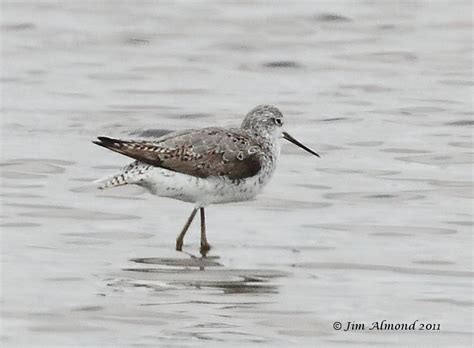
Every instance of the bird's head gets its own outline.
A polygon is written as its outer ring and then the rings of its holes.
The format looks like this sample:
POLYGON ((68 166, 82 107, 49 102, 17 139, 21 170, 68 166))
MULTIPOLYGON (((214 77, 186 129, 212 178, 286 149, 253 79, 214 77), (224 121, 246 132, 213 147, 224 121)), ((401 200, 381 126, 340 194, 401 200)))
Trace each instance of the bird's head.
POLYGON ((317 153, 302 144, 283 130, 284 120, 283 115, 279 109, 270 105, 259 105, 251 110, 244 119, 242 123, 241 128, 249 130, 262 135, 274 138, 278 138, 282 137, 287 140, 308 152, 318 157, 320 157, 317 153))

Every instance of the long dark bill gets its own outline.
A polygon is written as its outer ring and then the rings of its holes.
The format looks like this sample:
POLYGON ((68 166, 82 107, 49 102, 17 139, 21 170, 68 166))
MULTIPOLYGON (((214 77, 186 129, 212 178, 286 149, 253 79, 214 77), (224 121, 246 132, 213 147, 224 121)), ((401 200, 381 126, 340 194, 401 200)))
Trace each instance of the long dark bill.
POLYGON ((291 136, 286 132, 282 132, 283 136, 283 138, 294 144, 308 152, 318 157, 320 157, 317 153, 312 150, 301 143, 291 136))

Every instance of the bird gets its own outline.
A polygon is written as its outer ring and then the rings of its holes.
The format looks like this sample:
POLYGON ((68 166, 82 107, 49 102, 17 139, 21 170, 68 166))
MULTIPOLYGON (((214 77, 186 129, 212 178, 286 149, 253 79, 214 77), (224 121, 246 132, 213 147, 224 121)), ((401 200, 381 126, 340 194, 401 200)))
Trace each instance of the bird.
POLYGON ((269 105, 258 105, 248 112, 239 127, 229 128, 211 127, 172 132, 158 137, 137 140, 137 139, 122 140, 99 135, 93 143, 110 150, 134 159, 132 163, 126 166, 118 173, 95 181, 99 189, 103 189, 126 185, 139 185, 154 195, 175 199, 194 204, 193 209, 176 240, 176 251, 182 251, 184 238, 198 211, 200 212, 201 233, 200 246, 200 253, 204 258, 211 249, 206 233, 205 209, 210 205, 246 201, 253 199, 270 180, 275 171, 280 155, 282 138, 294 144, 313 155, 320 157, 317 153, 301 143, 284 130, 284 116, 277 107, 269 105))

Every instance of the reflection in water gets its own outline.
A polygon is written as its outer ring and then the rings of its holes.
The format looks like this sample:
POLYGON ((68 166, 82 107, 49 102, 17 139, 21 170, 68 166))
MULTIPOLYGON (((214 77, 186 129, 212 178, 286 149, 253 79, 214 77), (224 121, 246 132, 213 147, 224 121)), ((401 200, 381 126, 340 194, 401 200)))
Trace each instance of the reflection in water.
POLYGON ((296 69, 301 67, 299 63, 292 61, 272 61, 270 62, 264 63, 263 66, 269 68, 291 68, 296 69))
POLYGON ((209 267, 222 266, 221 264, 215 261, 213 261, 219 257, 196 257, 192 256, 188 259, 170 258, 139 258, 131 259, 130 261, 143 264, 148 264, 165 266, 186 267, 198 267, 204 269, 205 267, 209 267))
POLYGON ((200 289, 216 289, 220 290, 225 294, 249 293, 264 294, 277 293, 277 285, 272 283, 271 280, 279 277, 286 276, 285 272, 262 269, 251 270, 243 269, 229 269, 217 261, 218 257, 196 257, 191 255, 190 258, 139 258, 129 260, 143 265, 153 265, 153 267, 143 267, 127 268, 123 269, 131 279, 125 279, 109 284, 113 286, 124 286, 145 287, 154 290, 161 291, 165 289, 185 289, 189 288, 200 289))

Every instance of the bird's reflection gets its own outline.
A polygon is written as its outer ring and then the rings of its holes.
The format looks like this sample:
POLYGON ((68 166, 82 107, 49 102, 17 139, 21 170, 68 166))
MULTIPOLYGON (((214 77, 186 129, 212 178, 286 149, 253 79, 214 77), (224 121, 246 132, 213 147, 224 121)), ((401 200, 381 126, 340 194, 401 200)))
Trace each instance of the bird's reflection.
POLYGON ((145 287, 154 290, 163 291, 177 289, 216 289, 221 290, 226 294, 244 293, 269 294, 278 292, 277 285, 271 280, 287 275, 283 272, 265 269, 231 269, 219 262, 219 256, 207 257, 199 257, 185 252, 188 257, 183 258, 161 257, 136 258, 129 260, 139 266, 122 269, 128 279, 109 285, 124 286, 122 285, 145 287))
POLYGON ((130 261, 141 264, 156 265, 163 266, 180 267, 184 268, 191 267, 196 267, 203 271, 209 267, 222 267, 223 265, 216 261, 221 257, 217 256, 208 257, 196 256, 188 252, 181 252, 189 256, 189 258, 135 258, 130 260, 130 261))

